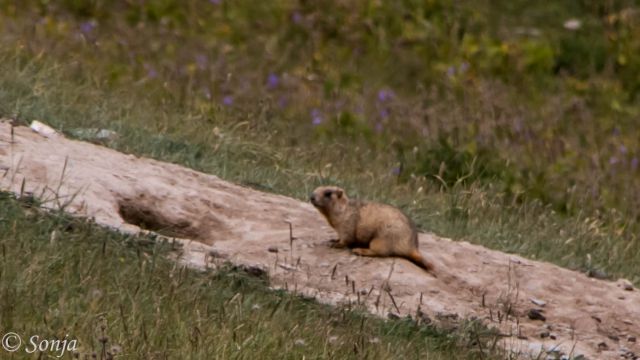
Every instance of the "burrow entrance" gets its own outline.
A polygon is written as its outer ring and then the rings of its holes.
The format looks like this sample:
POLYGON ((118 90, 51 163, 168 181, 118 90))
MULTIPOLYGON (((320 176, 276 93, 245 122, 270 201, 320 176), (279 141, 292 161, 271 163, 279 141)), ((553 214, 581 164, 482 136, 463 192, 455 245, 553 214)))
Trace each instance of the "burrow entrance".
POLYGON ((142 229, 151 231, 169 237, 173 237, 191 239, 210 244, 214 241, 214 237, 227 233, 226 228, 223 223, 213 216, 210 211, 202 211, 207 209, 192 209, 177 207, 174 202, 171 206, 164 206, 165 200, 143 193, 131 198, 122 198, 118 200, 118 212, 123 220, 142 229))

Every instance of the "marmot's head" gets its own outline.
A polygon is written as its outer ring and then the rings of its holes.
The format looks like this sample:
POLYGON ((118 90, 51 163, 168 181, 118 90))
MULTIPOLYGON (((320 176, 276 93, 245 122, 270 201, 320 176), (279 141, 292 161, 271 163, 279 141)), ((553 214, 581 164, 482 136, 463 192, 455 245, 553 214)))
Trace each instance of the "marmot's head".
POLYGON ((322 186, 315 189, 310 195, 310 202, 318 209, 325 214, 329 211, 343 206, 347 204, 349 200, 343 189, 335 186, 322 186))

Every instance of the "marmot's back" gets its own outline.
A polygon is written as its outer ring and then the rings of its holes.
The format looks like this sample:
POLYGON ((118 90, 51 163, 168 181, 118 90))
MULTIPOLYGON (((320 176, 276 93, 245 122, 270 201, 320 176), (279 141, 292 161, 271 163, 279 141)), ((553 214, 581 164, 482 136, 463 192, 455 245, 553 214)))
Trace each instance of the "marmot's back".
POLYGON ((416 247, 417 235, 415 228, 407 216, 398 209, 389 205, 377 203, 365 203, 359 210, 359 222, 355 232, 358 239, 373 239, 373 237, 381 238, 389 242, 395 253, 408 253, 416 247))

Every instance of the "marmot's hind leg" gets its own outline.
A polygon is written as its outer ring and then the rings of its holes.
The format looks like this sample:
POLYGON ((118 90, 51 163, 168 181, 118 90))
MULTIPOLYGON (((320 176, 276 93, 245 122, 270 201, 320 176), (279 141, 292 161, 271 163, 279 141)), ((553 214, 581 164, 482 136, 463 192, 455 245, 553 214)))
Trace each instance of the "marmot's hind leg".
POLYGON ((392 255, 389 248, 384 240, 380 238, 374 238, 369 244, 369 248, 356 248, 352 249, 352 252, 357 255, 363 256, 378 257, 386 257, 392 255))

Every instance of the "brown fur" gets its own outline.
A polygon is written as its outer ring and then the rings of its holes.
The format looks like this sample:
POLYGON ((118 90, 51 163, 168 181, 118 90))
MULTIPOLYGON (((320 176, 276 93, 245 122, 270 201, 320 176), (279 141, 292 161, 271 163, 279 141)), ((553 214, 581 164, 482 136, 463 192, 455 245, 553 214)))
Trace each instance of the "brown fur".
POLYGON ((383 204, 362 202, 349 199, 343 189, 333 186, 323 186, 317 188, 310 196, 310 201, 324 216, 338 234, 338 239, 332 246, 339 248, 350 247, 353 253, 362 256, 376 256, 381 257, 396 256, 405 258, 427 271, 433 272, 433 265, 426 261, 418 249, 418 235, 414 224, 403 212, 392 206, 383 204))

